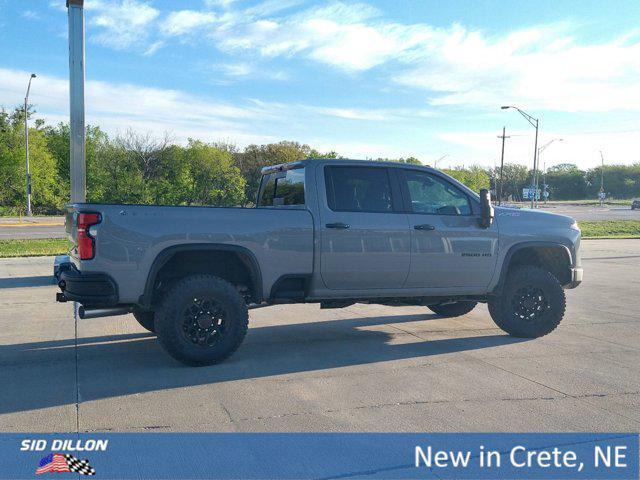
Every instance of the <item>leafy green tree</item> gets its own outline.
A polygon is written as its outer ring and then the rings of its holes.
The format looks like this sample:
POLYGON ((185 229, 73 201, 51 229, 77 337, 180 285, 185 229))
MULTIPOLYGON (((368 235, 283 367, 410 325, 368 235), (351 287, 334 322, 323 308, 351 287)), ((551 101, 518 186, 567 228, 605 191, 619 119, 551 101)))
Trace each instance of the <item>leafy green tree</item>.
POLYGON ((490 179, 489 174, 486 170, 479 166, 472 166, 467 169, 462 168, 448 169, 443 169, 443 171, 476 192, 477 192, 481 189, 490 187, 490 179))
POLYGON ((588 198, 596 198, 600 189, 602 172, 604 175, 604 187, 608 197, 624 199, 634 198, 640 196, 640 162, 633 165, 605 165, 604 172, 600 166, 589 170, 585 173, 586 187, 586 194, 588 198))
POLYGON ((24 193, 25 186, 24 167, 24 150, 23 139, 20 134, 21 126, 23 124, 22 115, 18 118, 15 111, 10 114, 3 108, 0 112, 0 205, 4 207, 22 207, 22 210, 26 210, 25 204, 26 200, 24 193))
MULTIPOLYGON (((24 139, 24 110, 19 107, 9 114, 3 109, 0 113, 0 186, 0 205, 14 207, 20 213, 26 213, 26 169, 24 139)), ((42 130, 42 122, 37 122, 35 128, 29 127, 29 154, 32 195, 32 208, 34 213, 47 214, 59 211, 63 204, 63 197, 60 189, 55 160, 48 150, 46 139, 42 130)), ((33 112, 29 109, 28 116, 32 116, 33 112)))
POLYGON ((422 165, 422 162, 418 159, 412 156, 405 158, 400 158, 398 161, 401 163, 417 165, 422 165))
MULTIPOLYGON (((529 185, 531 181, 531 171, 528 170, 526 166, 518 164, 505 163, 503 168, 502 191, 502 200, 521 201, 523 188, 529 185)), ((500 167, 494 169, 492 177, 495 179, 496 186, 500 185, 500 167)))
POLYGON ((240 170, 242 176, 245 180, 245 195, 247 202, 251 202, 255 201, 263 167, 302 160, 310 157, 312 152, 318 154, 307 145, 289 141, 282 141, 282 142, 263 145, 248 145, 243 152, 236 155, 235 158, 236 164, 240 170))
POLYGON ((379 157, 375 159, 375 161, 386 162, 394 162, 410 164, 418 165, 422 165, 422 161, 421 163, 417 158, 410 156, 411 157, 404 158, 400 158, 394 159, 396 158, 379 157))
POLYGON ((185 200, 188 205, 236 206, 242 203, 245 197, 245 181, 239 170, 234 164, 234 160, 231 154, 212 145, 190 139, 187 148, 183 150, 190 173, 190 183, 185 200))
MULTIPOLYGON (((47 147, 55 161, 60 185, 60 191, 66 202, 70 196, 70 129, 68 123, 60 123, 55 126, 45 126, 43 130, 47 143, 47 147)), ((87 167, 87 185, 89 196, 91 196, 90 189, 101 188, 97 183, 95 176, 97 173, 97 166, 96 153, 108 139, 107 135, 98 127, 89 125, 86 129, 86 137, 85 151, 87 167)))
POLYGON ((576 165, 564 163, 549 168, 544 176, 540 179, 540 183, 546 182, 548 186, 549 196, 550 200, 558 200, 581 199, 585 198, 586 190, 586 185, 584 176, 585 172, 581 171, 576 165))

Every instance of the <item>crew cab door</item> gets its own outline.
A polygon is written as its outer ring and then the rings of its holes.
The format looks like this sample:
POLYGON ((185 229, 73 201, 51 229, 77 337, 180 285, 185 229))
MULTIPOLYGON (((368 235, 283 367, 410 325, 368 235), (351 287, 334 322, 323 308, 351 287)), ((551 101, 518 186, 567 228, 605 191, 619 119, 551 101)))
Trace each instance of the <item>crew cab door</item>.
POLYGON ((409 272, 410 256, 410 233, 407 216, 402 210, 401 192, 395 176, 385 167, 326 165, 324 169, 324 178, 319 174, 318 185, 324 179, 324 195, 320 195, 320 217, 321 250, 320 267, 322 279, 327 288, 337 290, 352 290, 398 288, 403 286, 409 272))
POLYGON ((497 227, 495 221, 490 228, 484 229, 479 226, 472 202, 467 193, 445 178, 423 170, 399 169, 403 198, 408 215, 411 232, 411 268, 405 287, 419 287, 432 289, 458 287, 484 288, 489 284, 496 264, 498 242, 497 227))

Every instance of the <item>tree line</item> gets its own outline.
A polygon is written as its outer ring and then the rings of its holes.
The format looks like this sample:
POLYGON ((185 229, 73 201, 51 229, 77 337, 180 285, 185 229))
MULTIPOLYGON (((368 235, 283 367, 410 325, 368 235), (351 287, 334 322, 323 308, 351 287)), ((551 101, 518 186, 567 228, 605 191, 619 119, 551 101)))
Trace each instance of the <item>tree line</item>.
MULTIPOLYGON (((343 158, 336 151, 321 152, 305 144, 289 141, 259 145, 251 144, 242 149, 233 144, 221 142, 207 143, 190 138, 185 146, 174 143, 169 136, 158 138, 129 131, 121 135, 109 136, 97 126, 88 126, 86 132, 87 201, 98 203, 120 203, 231 206, 253 204, 259 184, 261 167, 311 158, 343 158)), ((29 130, 29 145, 33 211, 37 214, 56 214, 62 211, 69 198, 69 124, 48 125, 38 118, 29 130)), ((26 201, 25 176, 24 110, 17 108, 12 111, 0 110, 0 214, 24 214, 26 201)), ((553 200, 595 198, 600 187, 601 169, 597 168, 584 171, 571 164, 562 164, 549 169, 545 177, 553 200)), ((640 163, 631 166, 615 165, 604 167, 605 189, 614 198, 629 198, 640 195, 640 163)), ((486 169, 479 166, 465 168, 443 169, 448 173, 475 191, 484 188, 496 189, 500 169, 486 169)), ((522 188, 530 183, 531 171, 519 164, 505 164, 503 176, 503 197, 515 200, 521 199, 522 188)), ((394 159, 380 158, 376 160, 421 164, 419 159, 410 157, 394 159)))

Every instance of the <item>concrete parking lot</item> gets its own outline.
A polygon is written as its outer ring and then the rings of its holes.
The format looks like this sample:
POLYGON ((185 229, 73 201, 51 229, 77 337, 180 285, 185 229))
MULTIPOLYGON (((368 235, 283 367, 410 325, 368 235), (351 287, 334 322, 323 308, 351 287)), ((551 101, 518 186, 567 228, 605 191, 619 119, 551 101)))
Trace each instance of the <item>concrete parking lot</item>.
POLYGON ((542 339, 523 341, 507 336, 494 326, 484 305, 459 319, 440 319, 425 308, 358 305, 339 310, 321 310, 315 305, 280 306, 252 311, 249 335, 240 350, 224 364, 203 368, 186 368, 165 355, 152 335, 145 332, 130 316, 75 321, 72 304, 55 304, 50 258, 0 260, 0 431, 552 431, 638 431, 640 421, 640 240, 583 241, 585 280, 582 286, 568 293, 568 313, 557 331, 542 339))

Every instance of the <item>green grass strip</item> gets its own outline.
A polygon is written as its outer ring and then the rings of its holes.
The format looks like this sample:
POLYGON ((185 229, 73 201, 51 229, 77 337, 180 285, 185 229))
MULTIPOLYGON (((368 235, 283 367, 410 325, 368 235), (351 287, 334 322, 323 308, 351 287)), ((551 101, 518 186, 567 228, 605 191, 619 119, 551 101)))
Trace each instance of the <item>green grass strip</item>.
POLYGON ((583 221, 579 222, 579 226, 582 232, 582 238, 632 238, 640 238, 640 220, 605 220, 603 221, 583 221))
POLYGON ((42 239, 22 239, 0 240, 0 258, 13 257, 46 256, 64 254, 68 252, 71 247, 71 243, 66 239, 42 239))

